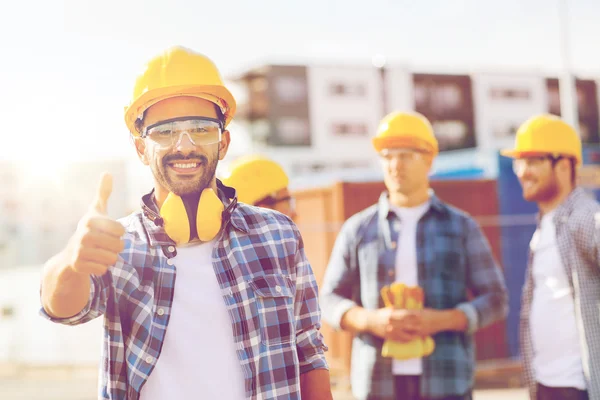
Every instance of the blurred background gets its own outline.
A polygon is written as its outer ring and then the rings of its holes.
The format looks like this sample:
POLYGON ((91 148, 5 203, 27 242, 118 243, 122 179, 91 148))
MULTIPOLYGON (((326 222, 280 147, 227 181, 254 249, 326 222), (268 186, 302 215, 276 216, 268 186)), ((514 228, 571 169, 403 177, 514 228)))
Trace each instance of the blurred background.
MULTIPOLYGON (((528 243, 535 226, 535 206, 524 202, 509 160, 499 157, 498 150, 512 143, 516 127, 533 114, 552 111, 576 125, 586 146, 579 182, 598 197, 600 192, 600 92, 600 3, 596 0, 464 0, 278 1, 104 0, 23 1, 0 4, 0 115, 2 129, 0 147, 0 399, 95 399, 101 339, 101 320, 73 328, 52 325, 38 316, 40 270, 45 261, 64 246, 93 196, 101 171, 112 171, 115 181, 108 214, 119 218, 137 209, 141 195, 152 189, 151 173, 137 159, 123 120, 123 108, 129 102, 136 74, 148 59, 171 45, 182 45, 206 54, 216 62, 238 101, 238 112, 231 126, 232 148, 218 171, 241 154, 262 153, 281 163, 290 175, 308 255, 320 282, 337 232, 345 219, 375 201, 383 188, 380 165, 370 143, 379 120, 391 110, 414 109, 426 115, 433 124, 442 152, 435 164, 431 184, 441 198, 470 212, 479 220, 504 271, 510 294, 509 318, 477 334, 478 367, 476 399, 525 398, 520 379, 517 325, 528 243)), ((350 338, 324 326, 337 399, 347 399, 350 338)))

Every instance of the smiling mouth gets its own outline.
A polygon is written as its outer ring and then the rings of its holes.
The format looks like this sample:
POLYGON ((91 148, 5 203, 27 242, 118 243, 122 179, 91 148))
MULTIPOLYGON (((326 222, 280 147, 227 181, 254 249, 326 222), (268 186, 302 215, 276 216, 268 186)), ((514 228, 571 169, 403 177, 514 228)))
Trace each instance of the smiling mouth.
POLYGON ((173 163, 175 164, 170 164, 170 166, 178 168, 194 168, 200 165, 198 164, 200 163, 173 163))
POLYGON ((193 162, 178 162, 174 163, 169 163, 168 166, 173 170, 178 173, 181 173, 186 174, 195 173, 199 171, 202 164, 203 163, 193 162))

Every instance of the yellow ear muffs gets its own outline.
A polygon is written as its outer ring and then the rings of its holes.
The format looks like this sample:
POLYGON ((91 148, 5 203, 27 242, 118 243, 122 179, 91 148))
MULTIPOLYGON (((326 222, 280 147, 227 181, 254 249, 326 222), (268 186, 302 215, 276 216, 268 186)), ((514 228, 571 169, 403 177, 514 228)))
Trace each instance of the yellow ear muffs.
POLYGON ((222 223, 222 214, 224 210, 224 206, 222 202, 211 188, 208 188, 203 190, 200 197, 198 207, 199 212, 197 213, 196 226, 199 239, 206 242, 212 240, 220 231, 222 223))
POLYGON ((160 209, 160 214, 163 219, 163 224, 165 231, 170 238, 178 244, 187 243, 190 239, 190 228, 188 216, 182 198, 172 193, 169 193, 160 209))
MULTIPOLYGON (((196 226, 198 237, 201 241, 210 241, 217 235, 221 228, 224 205, 215 193, 212 188, 206 188, 201 194, 198 205, 198 210, 196 220, 196 226)), ((182 198, 170 192, 160 209, 160 214, 162 218, 165 231, 170 238, 178 244, 184 244, 189 242, 191 232, 189 219, 182 198)))

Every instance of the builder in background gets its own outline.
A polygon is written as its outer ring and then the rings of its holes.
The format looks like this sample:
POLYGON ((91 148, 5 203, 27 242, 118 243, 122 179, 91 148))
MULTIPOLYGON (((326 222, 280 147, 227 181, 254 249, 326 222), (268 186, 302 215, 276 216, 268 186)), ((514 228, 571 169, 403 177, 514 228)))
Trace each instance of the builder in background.
POLYGON ((281 212, 294 220, 296 216, 295 201, 288 189, 289 179, 286 173, 279 164, 265 157, 257 155, 249 155, 240 157, 233 162, 229 167, 222 178, 224 184, 236 189, 238 201, 248 204, 271 209, 281 212))
POLYGON ((538 226, 530 244, 530 253, 522 299, 521 318, 521 349, 526 377, 532 399, 600 399, 600 209, 595 199, 576 186, 577 167, 582 164, 582 151, 579 136, 573 128, 555 115, 538 115, 526 121, 517 132, 514 149, 502 151, 504 155, 514 158, 514 170, 521 184, 525 200, 536 202, 539 208, 538 226))
POLYGON ((351 217, 343 226, 335 244, 324 279, 321 298, 324 319, 334 327, 354 333, 351 380, 353 393, 357 399, 470 399, 474 381, 475 356, 473 334, 480 328, 505 318, 507 311, 507 296, 502 274, 493 257, 488 243, 476 222, 465 213, 444 203, 430 190, 428 176, 434 158, 438 152, 438 144, 429 121, 418 113, 397 113, 386 116, 381 122, 373 144, 381 159, 387 192, 382 193, 378 203, 351 217), (407 310, 384 307, 380 293, 382 288, 395 282, 420 287, 424 292, 424 308, 420 310, 407 310), (381 355, 384 340, 406 343, 431 335, 435 342, 435 350, 431 355, 401 361, 381 355))

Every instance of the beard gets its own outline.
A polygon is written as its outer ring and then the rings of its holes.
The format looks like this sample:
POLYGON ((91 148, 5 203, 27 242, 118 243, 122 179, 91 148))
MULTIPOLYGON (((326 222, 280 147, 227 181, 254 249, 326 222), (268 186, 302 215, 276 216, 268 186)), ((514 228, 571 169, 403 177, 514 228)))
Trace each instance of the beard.
POLYGON ((174 194, 181 197, 190 195, 199 196, 203 190, 209 187, 214 179, 219 158, 218 148, 210 159, 203 154, 193 153, 186 155, 179 153, 165 155, 162 159, 156 158, 154 163, 151 168, 156 179, 160 185, 174 194), (197 174, 189 175, 177 175, 169 165, 179 161, 184 162, 193 162, 198 163, 201 170, 197 174))
POLYGON ((533 183, 537 187, 528 190, 524 189, 523 193, 525 200, 529 201, 538 202, 543 202, 551 200, 558 195, 559 191, 558 182, 554 179, 550 179, 545 183, 533 183))

